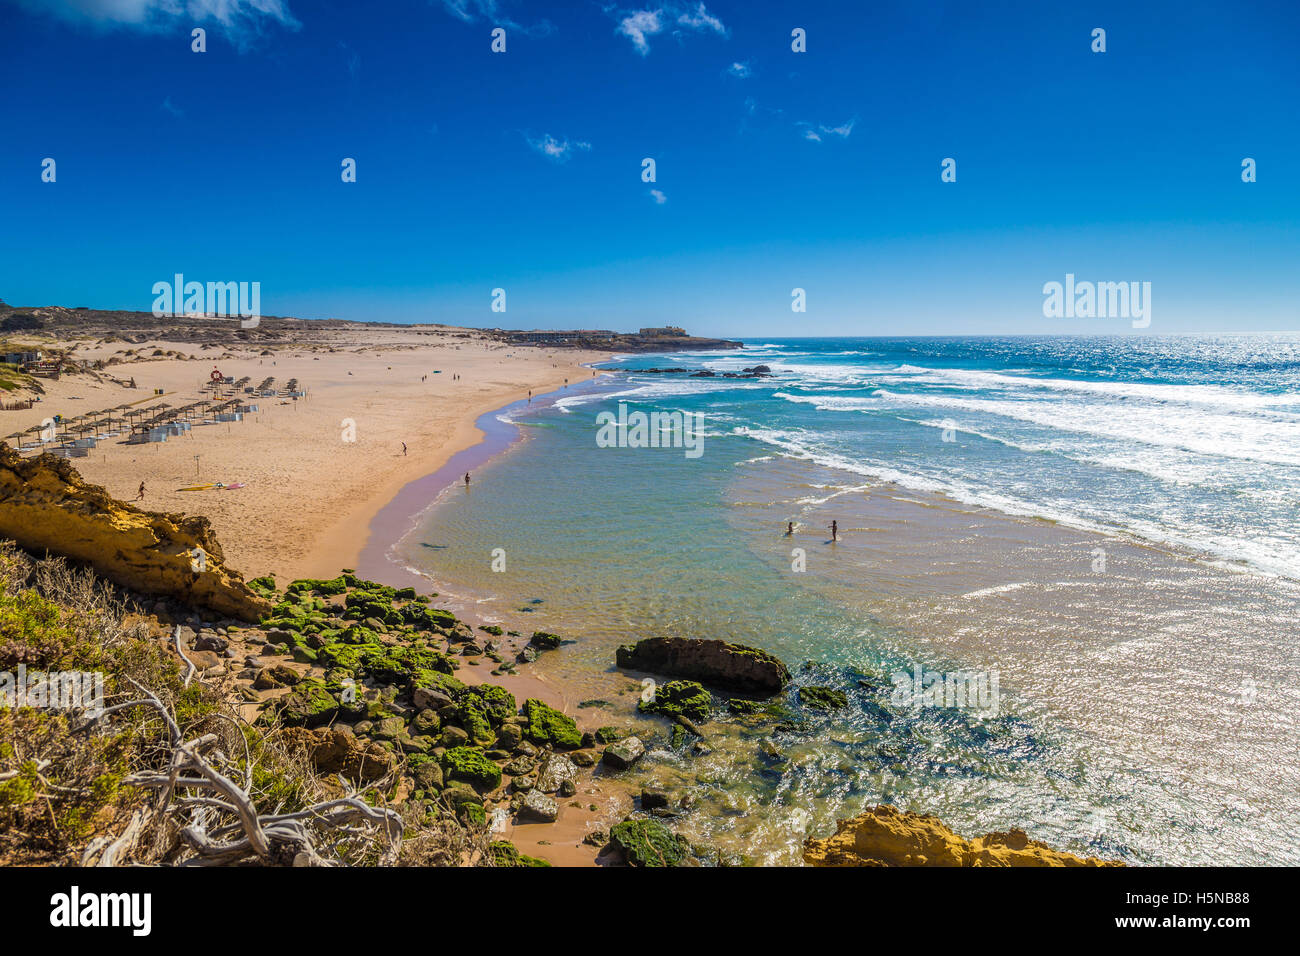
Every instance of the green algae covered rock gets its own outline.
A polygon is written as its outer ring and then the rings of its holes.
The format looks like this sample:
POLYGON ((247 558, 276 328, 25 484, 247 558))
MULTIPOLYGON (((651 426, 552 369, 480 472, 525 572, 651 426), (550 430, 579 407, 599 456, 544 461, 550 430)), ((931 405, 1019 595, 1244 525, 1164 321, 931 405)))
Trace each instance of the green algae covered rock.
POLYGON ((500 785, 502 777, 501 769, 497 765, 487 758, 482 750, 476 747, 463 746, 449 749, 443 757, 443 765, 449 778, 465 782, 486 790, 494 789, 500 785))
POLYGON ((487 707, 482 698, 467 693, 459 702, 455 712, 454 720, 468 733, 471 740, 480 744, 489 744, 494 742, 496 737, 491 724, 487 707))
POLYGON ((800 703, 805 707, 822 710, 836 710, 845 708, 848 704, 847 696, 844 691, 822 686, 805 686, 798 689, 800 703))
POLYGON ((533 633, 528 644, 541 650, 550 650, 558 648, 561 644, 562 640, 559 636, 548 632, 538 631, 533 633))
POLYGON ((622 728, 611 726, 605 726, 598 728, 595 732, 595 740, 601 744, 608 744, 613 743, 627 736, 627 731, 622 728))
POLYGON ((502 867, 551 867, 549 862, 523 854, 509 841, 495 841, 489 844, 489 850, 495 866, 502 867))
POLYGON ((327 723, 337 715, 339 708, 339 702, 325 687, 321 682, 314 680, 305 680, 278 701, 280 719, 284 725, 292 727, 301 726, 312 727, 327 723))
POLYGON ((518 705, 513 695, 504 688, 495 685, 484 684, 468 689, 467 694, 482 701, 482 709, 490 723, 495 727, 516 716, 518 712, 518 705))
POLYGON ((679 865, 690 856, 690 846, 687 840, 675 834, 660 822, 646 819, 628 819, 610 829, 610 844, 621 853, 625 862, 630 866, 649 867, 669 867, 679 865))
POLYGON ((641 712, 661 715, 666 717, 683 716, 695 721, 706 721, 712 707, 712 697, 700 684, 692 681, 675 680, 657 686, 653 698, 649 701, 643 701, 637 706, 641 712))
POLYGON ((524 711, 527 721, 525 736, 534 743, 551 745, 559 749, 578 749, 582 743, 582 736, 572 719, 537 699, 527 699, 524 704, 524 711))

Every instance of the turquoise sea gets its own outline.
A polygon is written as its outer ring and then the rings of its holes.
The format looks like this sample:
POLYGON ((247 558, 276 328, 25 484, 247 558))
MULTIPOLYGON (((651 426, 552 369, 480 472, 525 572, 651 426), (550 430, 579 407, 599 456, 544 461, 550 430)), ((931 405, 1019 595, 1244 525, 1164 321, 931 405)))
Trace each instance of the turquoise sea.
POLYGON ((571 697, 609 700, 601 722, 635 724, 656 742, 640 774, 689 797, 678 828, 768 863, 795 863, 805 834, 833 832, 835 820, 880 801, 935 814, 966 835, 1017 826, 1058 847, 1140 863, 1300 863, 1300 648, 1300 335, 1140 337, 781 339, 747 343, 741 351, 627 356, 604 365, 613 375, 501 413, 524 437, 475 473, 472 490, 452 486, 438 496, 389 556, 429 577, 455 607, 521 631, 553 630, 574 640, 534 666, 571 697), (634 714, 640 681, 613 668, 616 645, 656 634, 722 638, 767 648, 789 662, 797 684, 843 689, 849 706, 829 713, 802 706, 795 691, 782 721, 711 721, 706 754, 634 714), (703 454, 691 458, 680 448, 600 447, 597 415, 624 410, 702 414, 703 454), (995 712, 900 699, 897 674, 997 680, 995 712), (721 377, 762 364, 769 378, 721 377))

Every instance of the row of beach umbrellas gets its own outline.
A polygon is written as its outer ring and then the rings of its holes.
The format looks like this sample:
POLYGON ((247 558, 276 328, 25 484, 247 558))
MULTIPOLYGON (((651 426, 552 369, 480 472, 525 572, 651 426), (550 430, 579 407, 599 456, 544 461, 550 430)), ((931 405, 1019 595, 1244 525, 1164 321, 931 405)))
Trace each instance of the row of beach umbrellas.
MULTIPOLYGON (((218 403, 207 399, 176 407, 163 402, 141 407, 129 403, 105 409, 92 411, 55 422, 55 440, 66 443, 75 437, 82 438, 92 434, 96 439, 105 434, 114 434, 114 425, 126 425, 132 432, 146 430, 182 421, 190 422, 196 419, 203 420, 235 409, 242 404, 237 398, 218 403)), ((49 426, 35 425, 27 429, 5 436, 5 440, 21 440, 28 436, 38 436, 47 431, 49 426)))

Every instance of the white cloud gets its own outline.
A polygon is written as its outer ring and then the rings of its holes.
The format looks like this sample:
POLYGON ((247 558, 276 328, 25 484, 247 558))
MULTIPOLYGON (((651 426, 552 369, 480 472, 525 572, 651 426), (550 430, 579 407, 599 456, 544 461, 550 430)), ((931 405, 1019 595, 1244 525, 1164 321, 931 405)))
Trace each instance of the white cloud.
POLYGON ((726 28, 718 18, 708 13, 704 2, 699 2, 693 12, 688 10, 679 14, 677 20, 678 24, 700 31, 712 30, 725 36, 726 28))
POLYGON ((472 22, 477 18, 477 14, 485 13, 490 16, 495 14, 496 4, 491 0, 443 0, 443 5, 449 13, 467 23, 472 22))
POLYGON ((591 144, 583 141, 570 141, 566 139, 559 139, 549 134, 544 134, 540 139, 527 138, 528 143, 531 147, 542 155, 558 163, 566 162, 572 155, 575 150, 586 151, 591 150, 591 144))
POLYGON ((839 126, 829 128, 822 125, 821 131, 827 134, 840 136, 842 138, 847 138, 851 133, 858 118, 854 117, 843 124, 839 126))
POLYGON ((514 20, 502 10, 498 0, 442 0, 442 5, 448 13, 466 23, 475 23, 482 19, 513 30, 519 30, 532 37, 546 36, 554 32, 554 26, 548 20, 543 20, 532 26, 525 26, 514 20))
POLYGON ((752 74, 752 70, 748 62, 735 62, 728 68, 727 72, 733 76, 742 79, 749 78, 752 74))
MULTIPOLYGON (((620 10, 614 14, 621 19, 615 33, 629 38, 637 52, 644 56, 649 52, 649 38, 664 32, 667 22, 673 22, 679 27, 692 32, 712 32, 726 36, 726 27, 717 17, 709 13, 704 3, 700 2, 693 7, 670 3, 661 6, 632 11, 620 10)), ((680 35, 681 30, 675 30, 673 35, 680 35)))
POLYGON ((212 20, 231 31, 258 28, 265 22, 273 21, 294 29, 301 26, 289 10, 285 0, 18 0, 21 4, 33 10, 53 14, 73 22, 89 22, 104 26, 121 26, 154 29, 168 28, 178 19, 199 25, 212 20))
POLYGON ((624 17, 615 32, 629 37, 637 50, 643 57, 649 53, 649 45, 647 37, 655 35, 661 32, 663 28, 660 18, 661 11, 651 11, 647 10, 634 12, 624 17))
POLYGON ((824 136, 832 136, 847 139, 853 130, 858 118, 855 116, 839 126, 831 127, 820 125, 814 127, 812 123, 800 122, 795 124, 804 128, 804 138, 809 141, 816 142, 822 142, 824 136))
POLYGON ((660 190, 651 188, 650 193, 656 204, 661 205, 666 203, 666 195, 660 190))

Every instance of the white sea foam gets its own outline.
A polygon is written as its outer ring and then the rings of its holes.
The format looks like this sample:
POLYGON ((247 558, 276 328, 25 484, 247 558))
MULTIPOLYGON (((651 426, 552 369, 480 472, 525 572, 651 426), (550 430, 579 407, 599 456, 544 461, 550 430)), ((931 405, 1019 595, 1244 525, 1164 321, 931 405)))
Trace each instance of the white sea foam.
POLYGON ((1144 403, 1120 403, 1068 402, 1024 398, 1012 399, 963 398, 946 395, 896 392, 879 388, 873 394, 894 404, 943 409, 1012 419, 1052 429, 1198 452, 1207 455, 1294 466, 1300 465, 1300 420, 1284 419, 1266 415, 1203 410, 1194 415, 1144 403))
POLYGON ((1269 394, 1216 385, 1086 381, 1071 379, 1034 377, 967 369, 936 369, 913 366, 899 366, 898 371, 904 373, 909 384, 953 384, 976 389, 999 390, 1027 390, 1032 392, 1081 393, 1119 399, 1139 398, 1154 402, 1219 406, 1237 409, 1284 409, 1291 406, 1300 414, 1300 392, 1269 394))

